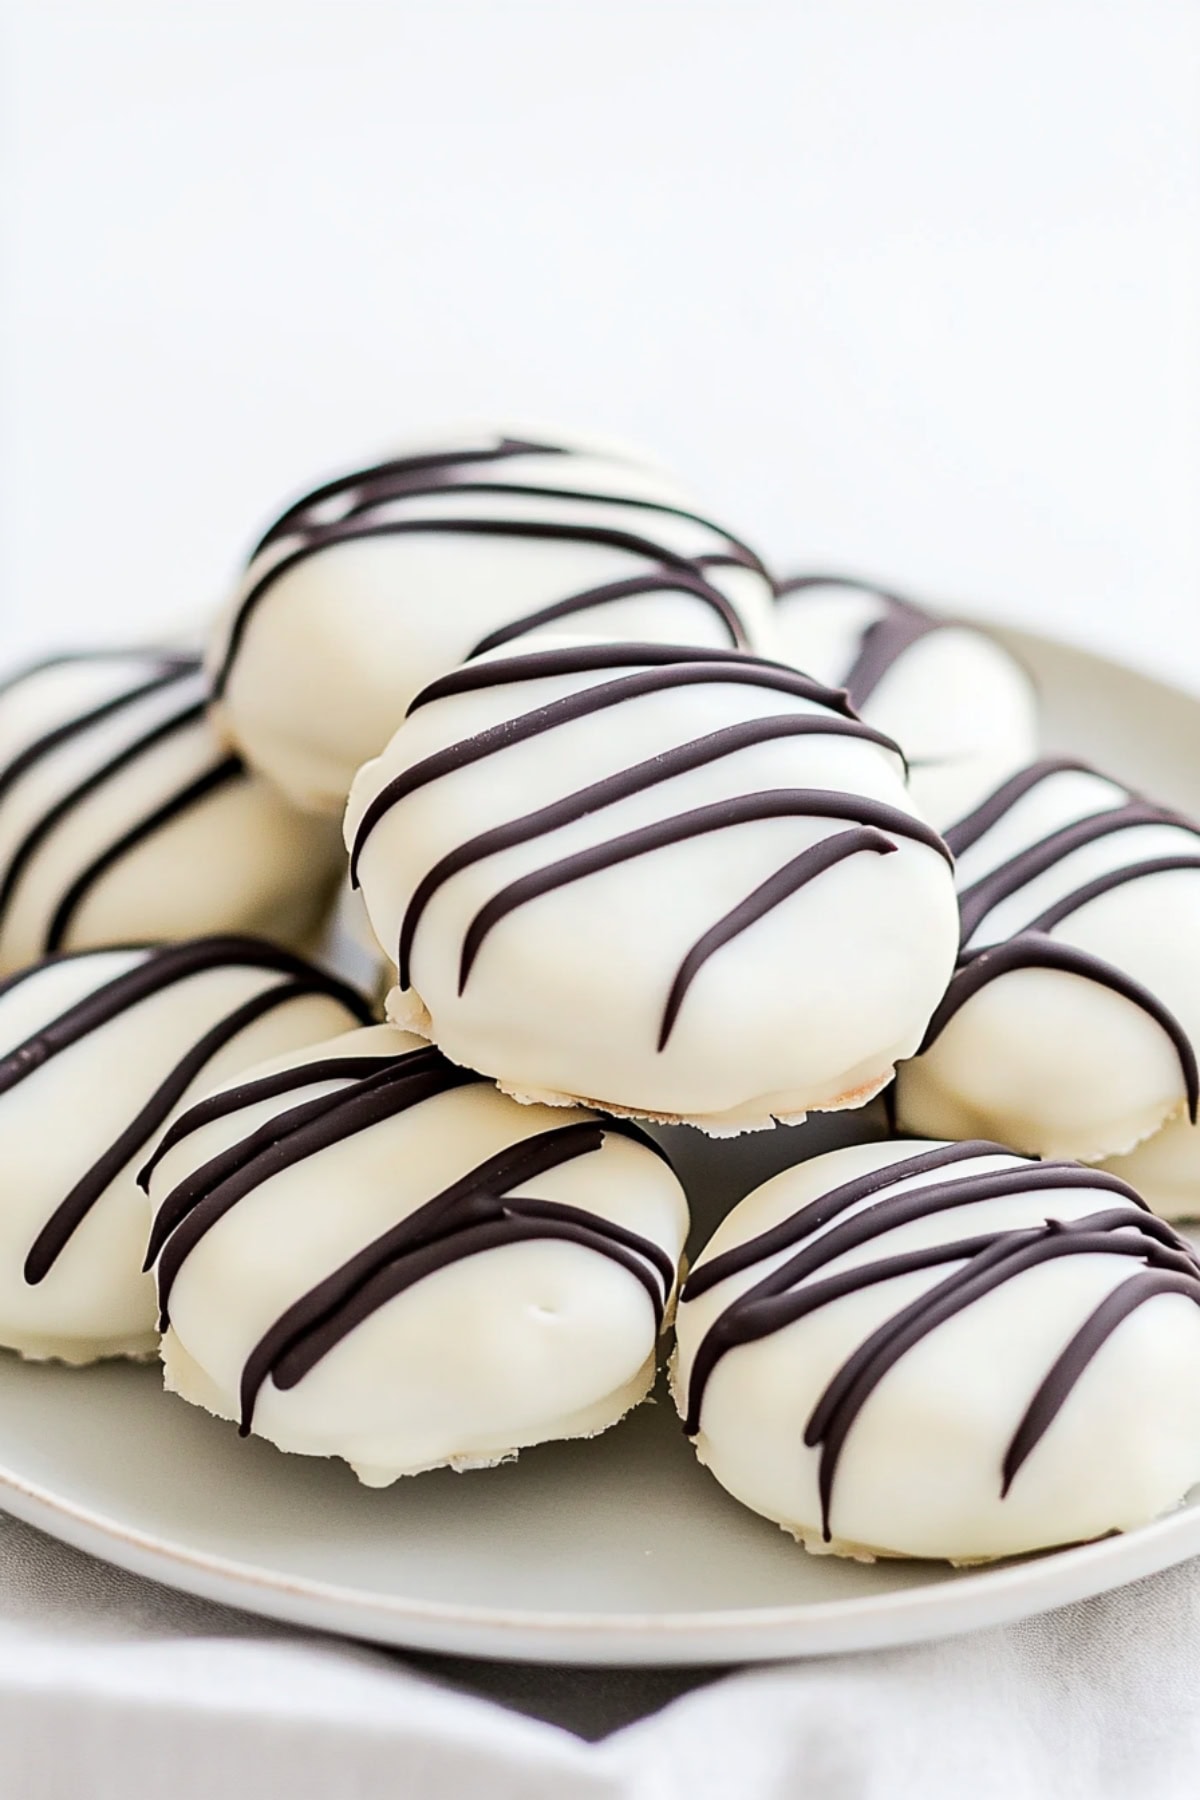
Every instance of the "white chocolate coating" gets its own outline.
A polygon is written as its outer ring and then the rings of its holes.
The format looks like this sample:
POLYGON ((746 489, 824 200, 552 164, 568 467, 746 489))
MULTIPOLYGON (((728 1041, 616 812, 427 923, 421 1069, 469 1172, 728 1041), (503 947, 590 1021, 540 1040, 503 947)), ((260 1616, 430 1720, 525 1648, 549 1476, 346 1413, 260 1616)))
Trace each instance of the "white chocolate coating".
POLYGON ((897 1257, 980 1238, 1015 1258, 1021 1233, 1054 1253, 1027 1263, 919 1336, 888 1364, 861 1362, 873 1379, 841 1442, 830 1490, 829 1541, 822 1538, 821 1447, 804 1441, 814 1409, 855 1352, 908 1305, 931 1317, 935 1296, 969 1266, 966 1256, 868 1281, 850 1279, 845 1292, 750 1341, 738 1341, 713 1364, 699 1410, 698 1456, 730 1493, 816 1550, 980 1561, 1085 1539, 1146 1522, 1176 1504, 1200 1477, 1200 1269, 1183 1246, 1163 1248, 1163 1261, 1184 1267, 1180 1291, 1155 1292, 1121 1318, 1076 1373, 1002 1492, 1012 1444, 1039 1391, 1079 1329, 1122 1284, 1150 1281, 1142 1256, 1119 1253, 1144 1229, 1148 1216, 1132 1199, 1101 1187, 1106 1177, 1068 1164, 1045 1171, 1004 1153, 970 1154, 973 1147, 911 1142, 862 1146, 833 1152, 783 1172, 748 1196, 721 1225, 691 1271, 689 1285, 722 1253, 747 1243, 846 1182, 945 1148, 951 1160, 884 1185, 692 1298, 686 1284, 677 1315, 678 1351, 672 1379, 682 1412, 706 1335, 720 1318, 737 1319, 735 1301, 792 1257, 875 1212, 876 1234, 811 1268, 786 1293, 802 1296, 826 1280, 897 1257), (963 1198, 903 1222, 904 1195, 1008 1171, 994 1197, 963 1198), (1064 1255, 1072 1231, 1047 1230, 1046 1220, 1078 1221, 1105 1214, 1110 1218, 1100 1240, 1064 1255), (1055 1186, 1064 1173, 1097 1185, 1055 1186), (1024 1187, 1023 1173, 1048 1185, 1024 1187))
POLYGON ((1108 1158, 1100 1165, 1136 1188, 1159 1216, 1169 1220, 1186 1221, 1200 1219, 1200 1130, 1182 1112, 1125 1155, 1108 1158))
POLYGON ((272 1128, 280 1156, 190 1247, 166 1288, 165 1271, 185 1222, 165 1237, 157 1274, 171 1316, 163 1347, 167 1386, 223 1417, 237 1418, 244 1407, 243 1376, 256 1345, 304 1296, 418 1212, 500 1154, 539 1148, 566 1127, 582 1127, 588 1143, 527 1178, 499 1177, 474 1189, 466 1214, 437 1241, 448 1249, 433 1268, 370 1308, 289 1387, 268 1374, 253 1399, 253 1430, 288 1452, 345 1458, 368 1486, 444 1464, 462 1468, 493 1464, 536 1442, 599 1433, 645 1396, 655 1377, 656 1305, 668 1309, 688 1223, 684 1193, 668 1165, 646 1143, 591 1115, 523 1108, 480 1081, 450 1087, 460 1076, 417 1039, 388 1027, 363 1029, 249 1072, 230 1111, 205 1118, 166 1150, 150 1178, 155 1209, 170 1208, 175 1187, 230 1150, 241 1168, 251 1134, 272 1128), (360 1105, 367 1076, 336 1078, 336 1062, 375 1058, 386 1082, 398 1076, 401 1104, 372 1113, 351 1132, 289 1160, 288 1111, 337 1096, 331 1132, 341 1131, 342 1107, 360 1105), (469 1229, 489 1203, 519 1213, 522 1196, 579 1210, 596 1228, 595 1244, 538 1236, 472 1247, 469 1229), (653 1290, 602 1249, 606 1224, 656 1246, 665 1269, 634 1253, 653 1290), (435 1065, 432 1087, 405 1103, 406 1068, 435 1065), (295 1070, 288 1091, 257 1099, 253 1083, 295 1070))
POLYGON ((341 854, 333 831, 296 809, 222 750, 203 712, 208 688, 197 661, 174 651, 133 649, 83 654, 53 660, 0 684, 0 971, 20 968, 48 951, 156 940, 175 940, 214 931, 260 931, 292 944, 308 943, 330 901, 341 854))
MULTIPOLYGON (((1126 1152, 1183 1108, 1187 1095, 1185 1059, 1163 1024, 1146 1007, 1084 975, 1024 965, 997 976, 966 1000, 917 1059, 900 1068, 896 1089, 896 1118, 903 1129, 920 1135, 991 1136, 1025 1153, 1096 1160, 1126 1152)), ((967 931, 967 952, 1014 941, 1049 910, 1092 883, 1124 870, 1136 876, 1086 900, 1048 927, 1049 944, 1076 948, 1137 983, 1176 1021, 1186 1043, 1200 1044, 1200 830, 1174 815, 1148 807, 1138 812, 1127 789, 1094 772, 1046 763, 1049 773, 1000 811, 998 819, 958 853, 957 881, 967 907, 975 884, 997 872, 1012 891, 997 899, 967 931), (1109 815, 1128 824, 1073 847, 1053 834, 1109 815), (1155 863, 1180 857, 1194 866, 1154 870, 1155 863)), ((956 848, 962 826, 950 829, 948 840, 956 848)))
POLYGON ((427 900, 413 939, 410 976, 388 1000, 393 1021, 431 1037, 453 1060, 484 1071, 517 1097, 695 1123, 716 1135, 763 1127, 808 1111, 860 1104, 885 1083, 895 1062, 915 1048, 952 968, 956 923, 952 877, 931 829, 915 817, 895 750, 823 702, 824 690, 783 666, 728 653, 564 641, 514 646, 471 662, 423 695, 385 752, 356 778, 345 823, 348 845, 364 834, 357 872, 378 942, 396 958, 409 903, 441 858, 548 805, 567 808, 568 822, 536 821, 520 841, 459 867, 427 900), (873 818, 880 826, 855 853, 779 893, 718 945, 710 939, 736 911, 798 864, 854 838, 873 818), (513 905, 484 935, 461 989, 461 963, 476 921, 518 882, 560 882, 513 905), (467 761, 392 802, 393 785, 441 753, 467 761), (669 838, 618 858, 610 847, 634 830, 669 838), (591 709, 527 736, 549 706, 591 709), (593 783, 627 783, 636 764, 641 786, 578 799, 593 783), (582 878, 560 879, 567 857, 592 858, 582 878), (486 756, 470 747, 475 734, 499 730, 486 756), (703 832, 683 816, 710 807, 703 832), (690 960, 691 981, 671 1013, 690 960))
POLYGON ((242 1067, 345 1027, 357 1018, 339 986, 286 954, 245 939, 214 939, 163 950, 111 949, 64 955, 22 972, 0 987, 0 1160, 5 1201, 0 1212, 0 1343, 32 1357, 83 1363, 102 1356, 150 1354, 157 1344, 152 1280, 143 1272, 150 1208, 135 1179, 158 1133, 206 1085, 234 1076, 242 1067), (40 1279, 27 1279, 27 1258, 52 1219, 106 1157, 112 1161, 92 1200, 40 1279), (73 1008, 119 1002, 111 1016, 79 1034, 72 1027, 73 1008), (170 1104, 163 1090, 209 1033, 209 1049, 170 1104), (138 998, 128 987, 141 971, 158 981, 138 998))
POLYGON ((923 814, 942 830, 1035 756, 1037 749, 1037 703, 1031 678, 1009 653, 986 632, 965 622, 940 619, 867 583, 834 577, 804 577, 782 584, 775 615, 777 654, 833 686, 849 685, 859 715, 899 742, 909 758, 911 791, 923 814), (894 632, 892 645, 879 643, 879 633, 894 632))
POLYGON ((217 714, 233 743, 301 806, 340 812, 356 769, 385 746, 417 690, 470 654, 489 635, 582 595, 597 594, 593 603, 538 628, 721 646, 770 629, 770 582, 760 563, 723 529, 694 513, 695 503, 661 472, 610 450, 477 428, 407 447, 391 460, 323 487, 283 515, 255 555, 221 619, 209 663, 220 694, 217 714), (633 580, 639 591, 607 597, 600 590, 633 580))

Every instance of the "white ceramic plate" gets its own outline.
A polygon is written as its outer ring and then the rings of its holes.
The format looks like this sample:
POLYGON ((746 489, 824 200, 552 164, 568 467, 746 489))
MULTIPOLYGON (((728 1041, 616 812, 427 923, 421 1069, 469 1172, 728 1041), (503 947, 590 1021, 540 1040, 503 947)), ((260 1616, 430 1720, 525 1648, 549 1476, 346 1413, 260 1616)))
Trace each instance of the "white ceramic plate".
MULTIPOLYGON (((0 1498, 9 1511, 94 1554, 171 1585, 265 1614, 366 1639, 459 1654, 585 1664, 715 1663, 843 1651, 914 1641, 1007 1621, 1108 1589, 1200 1553, 1200 1489, 1177 1513, 1126 1535, 989 1569, 961 1572, 919 1562, 861 1565, 806 1555, 778 1530, 742 1509, 697 1465, 669 1404, 660 1399, 596 1442, 542 1447, 495 1471, 460 1476, 440 1471, 377 1493, 361 1489, 344 1465, 285 1456, 161 1392, 155 1369, 114 1364, 79 1372, 0 1356, 0 1498)), ((1044 691, 1052 747, 1081 751, 1165 799, 1200 812, 1200 703, 1143 677, 1038 637, 1004 634, 1037 675, 1044 691)), ((704 1191, 694 1192, 701 1242, 719 1208, 797 1156, 864 1134, 864 1114, 705 1148, 704 1191)), ((671 1134, 682 1172, 696 1188, 696 1134, 671 1134)))

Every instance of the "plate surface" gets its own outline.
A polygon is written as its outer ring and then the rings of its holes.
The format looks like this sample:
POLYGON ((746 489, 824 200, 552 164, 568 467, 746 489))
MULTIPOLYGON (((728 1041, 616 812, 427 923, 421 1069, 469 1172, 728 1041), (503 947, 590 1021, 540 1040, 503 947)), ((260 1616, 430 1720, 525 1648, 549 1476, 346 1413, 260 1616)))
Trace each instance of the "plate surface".
MULTIPOLYGON (((595 1442, 541 1447, 490 1473, 426 1475, 378 1493, 362 1489, 344 1465, 286 1456, 163 1393, 155 1369, 110 1363, 81 1372, 0 1355, 0 1501, 10 1512, 79 1547, 154 1579, 260 1613, 365 1639, 460 1654, 585 1664, 716 1663, 833 1652, 910 1642, 1014 1619, 1107 1589, 1200 1553, 1200 1490, 1173 1515, 1126 1535, 997 1567, 962 1572, 924 1563, 857 1564, 807 1555, 773 1526, 742 1509, 698 1466, 664 1397, 595 1442)), ((1079 751, 1165 800, 1200 812, 1200 702, 1077 650, 1024 634, 1001 633, 1040 680, 1051 748, 1079 751)), ((700 1243, 721 1207, 797 1157, 872 1134, 871 1111, 711 1146, 685 1130, 669 1134, 682 1174, 692 1188, 700 1243)))

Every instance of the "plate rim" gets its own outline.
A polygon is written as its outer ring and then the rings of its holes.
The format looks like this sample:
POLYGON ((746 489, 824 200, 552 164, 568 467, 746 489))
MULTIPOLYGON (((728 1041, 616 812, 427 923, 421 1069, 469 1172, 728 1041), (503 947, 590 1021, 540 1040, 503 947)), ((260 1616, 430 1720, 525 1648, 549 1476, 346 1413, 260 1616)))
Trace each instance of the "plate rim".
POLYGON ((135 1573, 204 1598, 314 1629, 405 1647, 517 1661, 610 1665, 759 1662, 913 1643, 998 1625, 1095 1595, 1200 1555, 1200 1501, 1181 1505, 1154 1521, 1089 1542, 973 1568, 951 1579, 900 1590, 778 1606, 654 1612, 550 1612, 403 1598, 297 1575, 285 1575, 158 1536, 70 1500, 0 1464, 5 1511, 75 1547, 135 1573), (1125 1571, 1110 1581, 1114 1562, 1125 1571))

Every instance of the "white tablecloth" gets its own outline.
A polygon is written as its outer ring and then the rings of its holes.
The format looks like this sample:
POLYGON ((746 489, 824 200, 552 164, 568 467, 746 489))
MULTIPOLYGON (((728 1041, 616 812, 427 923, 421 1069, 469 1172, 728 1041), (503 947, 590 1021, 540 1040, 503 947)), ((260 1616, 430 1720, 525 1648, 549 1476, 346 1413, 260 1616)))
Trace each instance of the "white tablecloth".
POLYGON ((743 1672, 569 1671, 415 1658, 304 1635, 140 1581, 0 1517, 0 1794, 7 1800, 211 1800, 218 1795, 276 1800, 617 1800, 1066 1800, 1194 1800, 1200 1778, 1200 1562, 1026 1624, 921 1648, 743 1672))

